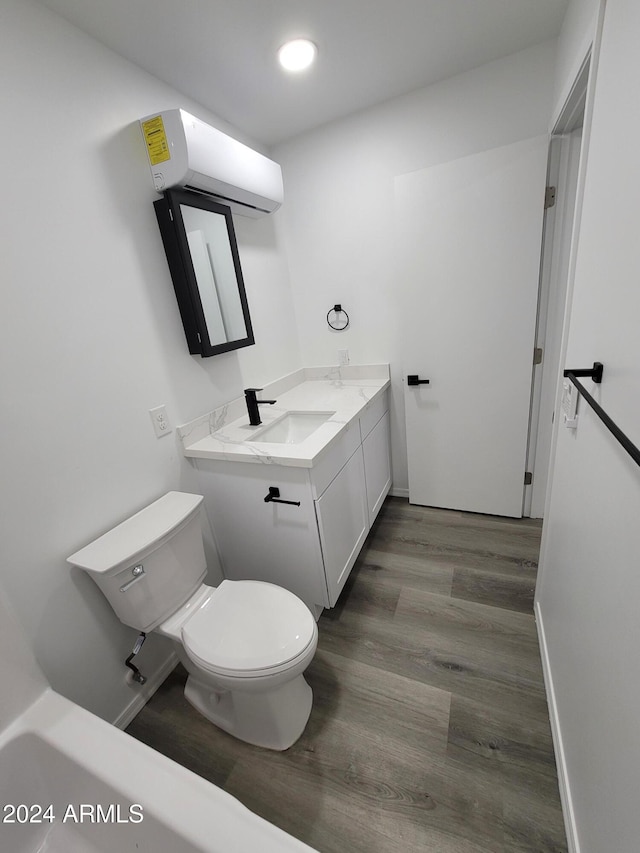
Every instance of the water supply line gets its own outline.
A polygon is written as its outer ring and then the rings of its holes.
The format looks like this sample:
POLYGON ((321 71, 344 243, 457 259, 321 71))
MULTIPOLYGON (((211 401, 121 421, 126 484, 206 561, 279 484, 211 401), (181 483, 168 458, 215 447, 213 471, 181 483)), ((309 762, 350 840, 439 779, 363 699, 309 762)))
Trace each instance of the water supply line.
POLYGON ((125 662, 126 666, 133 671, 133 681, 143 685, 147 679, 131 661, 139 652, 146 639, 146 633, 141 631, 135 643, 131 654, 127 658, 125 662))

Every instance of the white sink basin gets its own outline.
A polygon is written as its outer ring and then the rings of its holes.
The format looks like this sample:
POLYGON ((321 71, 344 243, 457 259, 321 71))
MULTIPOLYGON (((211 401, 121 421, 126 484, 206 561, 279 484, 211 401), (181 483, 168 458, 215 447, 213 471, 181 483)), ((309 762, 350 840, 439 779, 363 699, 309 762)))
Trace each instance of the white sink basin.
POLYGON ((302 412, 290 411, 278 419, 254 434, 249 441, 258 442, 290 444, 298 444, 306 439, 336 413, 334 412, 302 412))

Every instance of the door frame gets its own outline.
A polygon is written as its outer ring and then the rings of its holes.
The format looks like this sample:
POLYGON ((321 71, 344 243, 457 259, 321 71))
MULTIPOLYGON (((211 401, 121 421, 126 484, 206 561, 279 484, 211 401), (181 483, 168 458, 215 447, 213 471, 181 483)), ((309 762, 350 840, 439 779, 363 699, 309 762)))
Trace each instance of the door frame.
POLYGON ((576 216, 576 204, 578 197, 578 176, 585 150, 584 136, 580 144, 579 156, 575 157, 575 133, 583 127, 591 62, 590 50, 582 64, 564 106, 552 131, 549 147, 547 186, 557 187, 556 205, 546 210, 541 251, 540 279, 536 328, 535 347, 543 352, 542 364, 532 366, 531 405, 526 470, 532 473, 532 483, 524 486, 522 517, 543 518, 551 453, 553 419, 542 421, 541 416, 553 411, 561 359, 561 348, 569 273, 569 258, 576 216))

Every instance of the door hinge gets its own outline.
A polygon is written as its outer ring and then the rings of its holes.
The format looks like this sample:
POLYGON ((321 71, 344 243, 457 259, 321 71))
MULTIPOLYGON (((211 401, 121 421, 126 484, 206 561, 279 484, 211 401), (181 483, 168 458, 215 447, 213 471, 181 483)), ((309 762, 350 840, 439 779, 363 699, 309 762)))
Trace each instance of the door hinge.
POLYGON ((532 483, 532 473, 530 472, 525 472, 524 477, 524 485, 531 485, 532 483))
POLYGON ((556 186, 548 186, 545 191, 545 195, 544 208, 546 210, 554 206, 556 202, 556 186))
POLYGON ((538 365, 542 363, 543 359, 543 349, 539 347, 535 348, 534 349, 533 365, 538 365))

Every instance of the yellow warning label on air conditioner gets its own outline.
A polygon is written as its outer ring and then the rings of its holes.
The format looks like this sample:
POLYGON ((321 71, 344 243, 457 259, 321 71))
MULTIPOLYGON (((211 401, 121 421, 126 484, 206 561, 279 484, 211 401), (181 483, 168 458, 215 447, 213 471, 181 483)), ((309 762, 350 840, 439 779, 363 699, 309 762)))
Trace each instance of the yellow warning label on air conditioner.
POLYGON ((157 116, 142 123, 142 128, 147 148, 149 159, 152 166, 165 161, 169 160, 171 156, 162 118, 161 116, 157 116))

